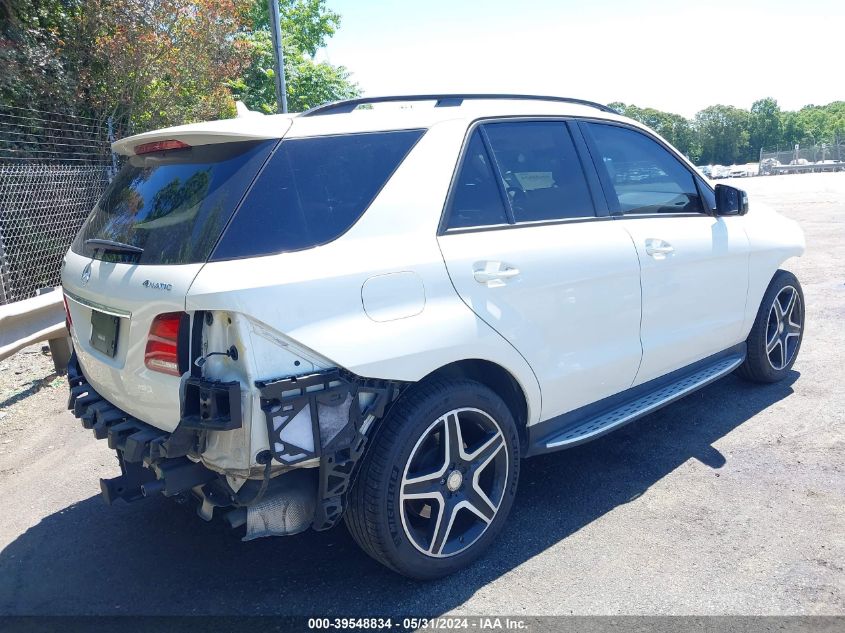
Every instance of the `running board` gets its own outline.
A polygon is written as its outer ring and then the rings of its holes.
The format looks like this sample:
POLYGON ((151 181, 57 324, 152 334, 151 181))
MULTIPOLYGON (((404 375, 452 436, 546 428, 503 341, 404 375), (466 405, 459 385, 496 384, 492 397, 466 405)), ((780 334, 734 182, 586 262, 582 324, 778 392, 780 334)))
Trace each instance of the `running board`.
POLYGON ((553 436, 545 440, 545 451, 559 450, 587 442, 657 410, 709 384, 733 371, 744 361, 744 353, 725 357, 701 367, 669 384, 665 384, 605 411, 581 421, 553 436))

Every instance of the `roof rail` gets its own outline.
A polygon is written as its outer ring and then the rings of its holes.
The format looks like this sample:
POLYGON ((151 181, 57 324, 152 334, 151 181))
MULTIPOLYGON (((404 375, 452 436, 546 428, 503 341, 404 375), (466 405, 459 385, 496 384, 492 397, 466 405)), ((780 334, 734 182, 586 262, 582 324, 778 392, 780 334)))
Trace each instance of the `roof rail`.
POLYGON ((450 107, 459 106, 466 100, 519 100, 561 102, 591 107, 605 112, 617 114, 615 110, 607 106, 590 101, 574 98, 554 96, 526 95, 520 94, 426 94, 422 95, 399 95, 376 97, 364 97, 332 102, 309 109, 300 115, 304 117, 331 114, 349 113, 359 106, 378 103, 399 102, 435 101, 435 107, 450 107))

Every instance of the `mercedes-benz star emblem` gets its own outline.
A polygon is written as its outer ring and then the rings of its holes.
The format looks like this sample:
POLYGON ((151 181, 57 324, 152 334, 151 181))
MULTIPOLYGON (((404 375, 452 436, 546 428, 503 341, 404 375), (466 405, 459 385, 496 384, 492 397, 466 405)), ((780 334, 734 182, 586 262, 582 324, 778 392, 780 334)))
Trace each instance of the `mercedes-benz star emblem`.
POLYGON ((91 276, 91 263, 89 262, 83 270, 81 276, 81 281, 82 285, 86 285, 89 281, 91 276))

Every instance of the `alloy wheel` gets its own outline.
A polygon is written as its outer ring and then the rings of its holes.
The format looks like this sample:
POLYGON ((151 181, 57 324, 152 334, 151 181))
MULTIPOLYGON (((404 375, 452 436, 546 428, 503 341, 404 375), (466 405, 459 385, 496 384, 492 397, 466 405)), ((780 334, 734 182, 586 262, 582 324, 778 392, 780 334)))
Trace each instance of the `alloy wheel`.
POLYGON ((766 330, 766 354, 772 368, 779 371, 787 367, 793 358, 797 350, 803 325, 803 308, 799 294, 794 286, 784 286, 776 296, 769 311, 766 330))
POLYGON ((412 450, 403 473, 399 500, 402 523, 406 536, 416 549, 431 557, 450 557, 462 552, 480 539, 494 519, 502 502, 508 481, 508 456, 503 433, 498 423, 485 412, 474 408, 462 408, 450 411, 433 422, 422 435, 412 450))

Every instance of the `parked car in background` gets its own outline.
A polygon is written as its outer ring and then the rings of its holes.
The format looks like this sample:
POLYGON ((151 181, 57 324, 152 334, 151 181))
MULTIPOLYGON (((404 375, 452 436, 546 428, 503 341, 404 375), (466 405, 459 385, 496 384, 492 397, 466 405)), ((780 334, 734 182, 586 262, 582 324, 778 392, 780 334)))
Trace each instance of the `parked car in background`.
POLYGON ((780 172, 778 168, 782 165, 777 159, 771 158, 767 158, 762 161, 760 165, 760 173, 763 175, 772 175, 780 172))
POLYGON ((391 569, 417 579, 454 573, 480 556, 501 531, 516 495, 521 459, 577 446, 612 431, 735 371, 752 382, 771 383, 789 376, 803 337, 804 301, 799 281, 779 265, 805 249, 799 225, 722 184, 713 189, 690 162, 651 130, 600 105, 575 99, 511 95, 423 95, 349 100, 318 107, 299 115, 249 116, 147 132, 113 144, 125 163, 86 221, 64 259, 61 276, 75 354, 69 367, 70 407, 83 424, 116 451, 122 475, 100 483, 106 501, 134 501, 154 495, 196 498, 201 518, 221 515, 247 539, 331 528, 343 520, 362 550, 391 569), (383 102, 414 103, 414 108, 380 110, 383 102))
POLYGON ((715 180, 729 177, 729 168, 725 166, 716 164, 711 167, 711 174, 710 178, 715 180))

